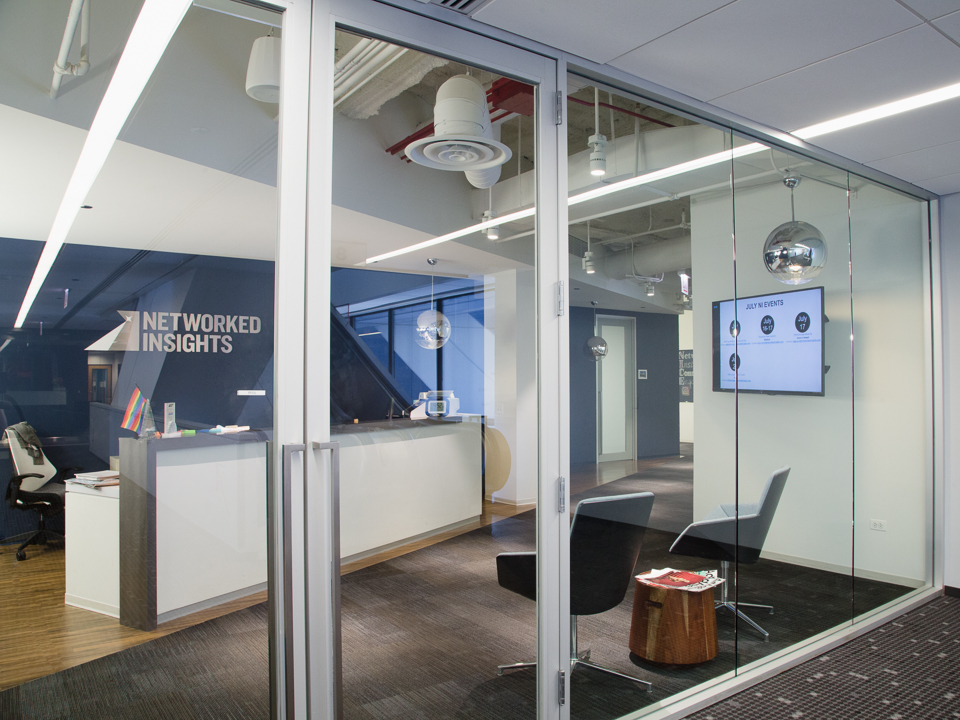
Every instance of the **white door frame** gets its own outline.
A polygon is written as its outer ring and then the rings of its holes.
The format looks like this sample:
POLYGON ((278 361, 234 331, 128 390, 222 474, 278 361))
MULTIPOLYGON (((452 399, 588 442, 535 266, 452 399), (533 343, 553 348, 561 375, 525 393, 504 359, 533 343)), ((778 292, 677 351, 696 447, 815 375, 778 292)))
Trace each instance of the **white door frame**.
POLYGON ((557 493, 566 460, 560 451, 567 432, 566 392, 560 378, 565 357, 566 319, 559 314, 565 304, 558 301, 567 270, 566 202, 560 203, 560 192, 566 193, 566 158, 558 165, 559 148, 565 148, 564 126, 555 124, 558 76, 566 71, 554 60, 371 0, 317 0, 313 2, 308 170, 309 192, 306 229, 303 330, 304 340, 303 409, 304 477, 293 482, 306 490, 291 515, 303 518, 303 525, 294 527, 293 546, 306 547, 303 559, 305 604, 302 627, 307 640, 303 655, 294 657, 296 716, 316 720, 334 718, 337 704, 335 648, 339 618, 336 614, 335 540, 331 502, 333 486, 329 453, 311 450, 312 443, 329 443, 329 349, 332 180, 334 33, 338 26, 506 74, 538 85, 538 235, 537 278, 539 341, 540 485, 538 501, 538 598, 538 719, 568 719, 570 706, 559 706, 558 673, 565 667, 569 644, 566 593, 560 566, 569 530, 568 514, 559 512, 557 493))
POLYGON ((598 314, 595 319, 594 334, 602 337, 600 326, 604 320, 611 320, 626 325, 629 329, 630 338, 628 342, 632 341, 632 345, 627 345, 631 350, 628 360, 632 358, 634 367, 627 378, 627 388, 628 396, 633 398, 628 408, 630 419, 631 431, 627 436, 627 441, 625 450, 615 456, 604 457, 602 451, 602 406, 601 385, 600 381, 603 370, 603 359, 596 364, 597 412, 597 450, 596 454, 597 462, 636 459, 637 455, 637 385, 636 368, 637 364, 636 351, 637 338, 636 319, 632 317, 623 315, 608 315, 598 314))

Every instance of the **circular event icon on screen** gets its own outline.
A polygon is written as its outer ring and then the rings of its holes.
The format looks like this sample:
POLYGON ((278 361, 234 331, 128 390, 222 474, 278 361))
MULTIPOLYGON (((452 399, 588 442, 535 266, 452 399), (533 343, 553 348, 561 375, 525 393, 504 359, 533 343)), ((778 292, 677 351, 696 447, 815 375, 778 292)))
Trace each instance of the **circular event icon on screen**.
POLYGON ((762 318, 761 323, 761 330, 765 335, 769 335, 774 329, 774 320, 771 315, 767 315, 762 318))
POLYGON ((735 320, 731 322, 729 330, 731 336, 736 337, 739 335, 740 329, 740 325, 738 321, 735 320))
POLYGON ((806 312, 802 312, 797 315, 795 322, 795 325, 797 330, 802 333, 806 332, 810 326, 810 316, 806 312))
POLYGON ((740 357, 735 353, 730 356, 729 361, 730 366, 733 371, 738 370, 740 363, 740 357))

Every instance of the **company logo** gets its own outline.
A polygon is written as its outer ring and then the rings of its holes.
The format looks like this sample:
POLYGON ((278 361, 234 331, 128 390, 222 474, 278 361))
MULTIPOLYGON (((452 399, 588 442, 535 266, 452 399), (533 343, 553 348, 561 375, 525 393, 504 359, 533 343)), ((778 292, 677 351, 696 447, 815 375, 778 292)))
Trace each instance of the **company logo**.
POLYGON ((255 316, 160 312, 118 311, 124 322, 85 349, 100 352, 119 351, 123 352, 232 353, 236 335, 259 334, 262 326, 261 319, 255 316))

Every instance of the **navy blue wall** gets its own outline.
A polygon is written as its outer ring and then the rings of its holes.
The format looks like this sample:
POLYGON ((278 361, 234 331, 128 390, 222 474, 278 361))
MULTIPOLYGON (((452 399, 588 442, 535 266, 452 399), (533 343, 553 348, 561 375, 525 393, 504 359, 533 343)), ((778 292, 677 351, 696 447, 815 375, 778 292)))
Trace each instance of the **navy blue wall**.
MULTIPOLYGON (((678 317, 673 315, 602 310, 603 315, 618 315, 635 318, 637 331, 637 367, 648 371, 648 380, 637 380, 637 440, 638 458, 679 454, 679 408, 677 382, 678 360, 678 317)), ((571 463, 596 463, 596 367, 586 348, 586 340, 594 334, 594 310, 589 308, 571 307, 570 311, 571 463)))

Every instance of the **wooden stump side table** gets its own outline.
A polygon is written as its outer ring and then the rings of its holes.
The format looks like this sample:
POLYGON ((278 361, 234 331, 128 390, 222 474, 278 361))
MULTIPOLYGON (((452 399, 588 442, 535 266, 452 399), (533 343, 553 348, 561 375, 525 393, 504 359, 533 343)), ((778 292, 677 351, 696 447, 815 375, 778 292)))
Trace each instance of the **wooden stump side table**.
POLYGON ((653 663, 673 665, 682 665, 703 663, 714 658, 719 651, 713 588, 696 593, 675 589, 654 588, 635 579, 635 592, 629 644, 630 650, 638 656, 653 663))

